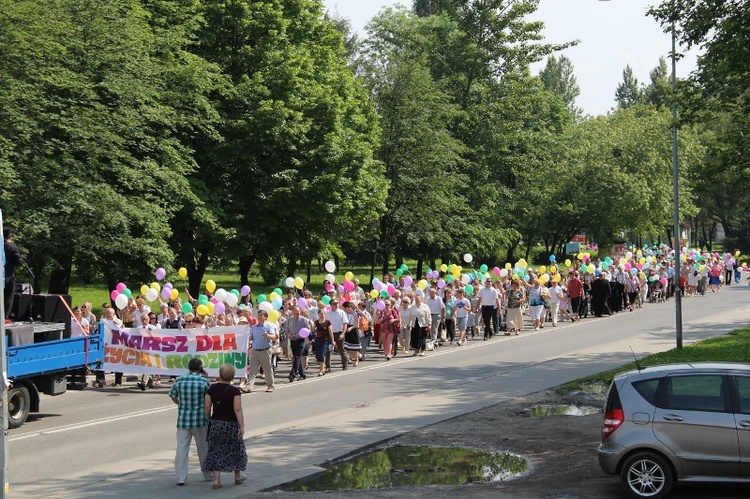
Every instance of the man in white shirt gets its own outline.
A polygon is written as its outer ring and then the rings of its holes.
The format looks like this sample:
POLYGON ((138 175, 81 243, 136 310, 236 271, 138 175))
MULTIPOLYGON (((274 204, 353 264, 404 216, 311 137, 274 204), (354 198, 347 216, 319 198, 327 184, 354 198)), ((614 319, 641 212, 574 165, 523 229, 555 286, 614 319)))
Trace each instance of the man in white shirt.
POLYGON ((485 286, 479 290, 479 304, 484 326, 484 334, 483 339, 486 340, 498 332, 492 330, 493 321, 492 318, 496 311, 497 310, 501 310, 501 305, 498 292, 491 284, 491 280, 488 276, 484 282, 485 286))
MULTIPOLYGON (((348 324, 348 318, 346 313, 339 308, 339 301, 336 299, 330 301, 331 310, 327 312, 327 318, 331 323, 332 329, 334 336, 334 341, 342 362, 342 369, 346 370, 348 366, 348 360, 343 345, 344 333, 345 329, 348 324)), ((326 356, 325 364, 326 368, 326 372, 331 373, 330 362, 330 349, 326 356)))
MULTIPOLYGON (((437 290, 434 286, 429 289, 429 296, 425 299, 425 303, 429 306, 431 316, 430 337, 433 342, 436 341, 439 328, 445 319, 445 306, 443 300, 437 294, 437 290)), ((443 339, 441 336, 441 342, 443 339)))

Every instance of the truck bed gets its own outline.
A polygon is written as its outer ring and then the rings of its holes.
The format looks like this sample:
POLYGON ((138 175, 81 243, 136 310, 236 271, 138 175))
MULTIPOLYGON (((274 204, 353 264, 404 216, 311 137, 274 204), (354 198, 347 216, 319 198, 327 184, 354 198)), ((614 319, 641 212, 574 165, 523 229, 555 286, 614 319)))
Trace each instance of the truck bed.
POLYGON ((98 368, 103 359, 104 352, 103 337, 102 332, 84 337, 72 338, 8 347, 7 352, 7 360, 8 378, 13 379, 51 374, 86 368, 98 368))

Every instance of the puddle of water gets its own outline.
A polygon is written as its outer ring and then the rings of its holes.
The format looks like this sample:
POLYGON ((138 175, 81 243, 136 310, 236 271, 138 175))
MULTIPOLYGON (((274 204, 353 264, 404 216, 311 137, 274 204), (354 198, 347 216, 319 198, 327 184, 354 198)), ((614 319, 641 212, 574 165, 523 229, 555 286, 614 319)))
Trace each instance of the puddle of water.
POLYGON ((505 481, 522 475, 528 468, 528 463, 524 458, 504 453, 464 448, 447 448, 416 446, 393 446, 332 466, 324 472, 306 481, 298 482, 287 488, 281 486, 281 490, 304 492, 359 489, 377 489, 407 486, 438 485, 459 485, 477 482, 505 481))
POLYGON ((573 416, 584 416, 601 413, 599 408, 583 406, 567 405, 539 405, 523 411, 524 415, 532 417, 542 417, 558 415, 573 416))

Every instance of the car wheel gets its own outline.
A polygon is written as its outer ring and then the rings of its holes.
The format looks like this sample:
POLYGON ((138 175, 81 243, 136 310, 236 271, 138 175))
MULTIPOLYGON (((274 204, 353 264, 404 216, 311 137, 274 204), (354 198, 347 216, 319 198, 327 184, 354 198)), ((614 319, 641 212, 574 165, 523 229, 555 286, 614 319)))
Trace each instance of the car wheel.
POLYGON ((627 459, 623 465, 620 473, 621 481, 626 490, 631 497, 658 499, 666 496, 672 488, 673 482, 673 474, 669 463, 660 455, 650 452, 642 452, 633 455, 627 459))
POLYGON ((18 386, 10 389, 8 393, 8 401, 9 421, 8 423, 10 428, 18 428, 25 422, 29 414, 31 401, 28 389, 24 386, 18 386))

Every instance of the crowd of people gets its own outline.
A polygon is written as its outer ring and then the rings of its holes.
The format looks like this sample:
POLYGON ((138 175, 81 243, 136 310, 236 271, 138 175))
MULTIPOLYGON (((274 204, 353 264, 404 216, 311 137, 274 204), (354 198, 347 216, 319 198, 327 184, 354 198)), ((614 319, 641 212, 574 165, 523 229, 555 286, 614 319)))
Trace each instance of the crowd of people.
MULTIPOLYGON (((208 291, 197 300, 187 293, 187 305, 177 296, 172 300, 159 300, 159 313, 152 311, 143 296, 132 296, 121 310, 103 303, 103 322, 110 327, 140 327, 146 329, 185 329, 247 324, 250 328, 248 372, 238 374, 239 390, 246 393, 253 391, 256 379, 265 380, 267 393, 274 390, 281 363, 288 363, 288 374, 283 375, 290 383, 307 379, 308 373, 320 377, 332 371, 332 353, 342 371, 355 367, 370 356, 379 355, 387 361, 399 355, 423 356, 439 346, 462 346, 472 340, 488 340, 499 334, 518 335, 530 327, 538 331, 546 326, 555 327, 562 321, 574 321, 635 310, 647 303, 670 300, 678 288, 685 297, 703 296, 708 290, 715 293, 739 280, 743 268, 736 257, 695 251, 682 251, 678 287, 674 251, 663 247, 592 260, 586 253, 558 268, 552 259, 550 267, 526 268, 523 259, 513 267, 453 276, 447 267, 444 272, 429 271, 423 280, 418 281, 405 274, 384 276, 382 281, 374 280, 374 289, 366 293, 357 279, 345 280, 347 286, 337 285, 331 273, 317 296, 305 286, 295 281, 283 299, 278 288, 267 297, 259 296, 256 304, 250 291, 219 306, 215 295, 208 291), (207 299, 218 305, 208 314, 195 313, 207 299), (317 370, 309 368, 311 356, 317 370)), ((97 323, 89 302, 75 308, 74 335, 87 334, 97 323)), ((143 390, 161 383, 159 377, 144 376, 137 385, 143 390)), ((104 373, 99 371, 94 386, 104 387, 104 373)), ((115 373, 114 387, 122 387, 122 373, 115 373)))

